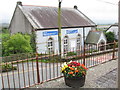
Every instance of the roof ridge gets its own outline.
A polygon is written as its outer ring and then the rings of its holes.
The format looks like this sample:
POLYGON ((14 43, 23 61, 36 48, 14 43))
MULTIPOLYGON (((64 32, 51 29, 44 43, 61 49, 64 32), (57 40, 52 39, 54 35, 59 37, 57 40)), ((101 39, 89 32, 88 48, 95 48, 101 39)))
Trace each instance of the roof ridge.
MULTIPOLYGON (((50 10, 50 6, 46 6, 34 5, 21 5, 23 6, 18 5, 19 7, 23 12, 23 13, 25 16, 29 21, 35 29, 43 29, 54 28, 58 28, 57 21, 58 16, 57 13, 57 8, 51 8, 53 7, 52 5, 50 10)), ((80 13, 82 12, 77 12, 77 9, 73 8, 63 8, 63 12, 62 15, 63 13, 62 19, 63 19, 61 23, 62 23, 62 27, 64 28, 64 27, 68 28, 67 27, 69 28, 78 27, 76 28, 81 27, 94 27, 93 23, 89 20, 88 21, 85 17, 84 19, 85 16, 80 13), (71 16, 75 16, 72 18, 71 20, 71 16), (77 19, 78 21, 75 20, 77 19)))
POLYGON ((25 6, 30 6, 41 7, 56 7, 54 6, 48 6, 36 5, 22 5, 25 6))
MULTIPOLYGON (((57 8, 59 7, 53 6, 48 6, 36 5, 21 5, 24 6, 29 6, 42 7, 50 7, 57 8)), ((64 8, 73 9, 75 8, 69 7, 61 7, 64 8)))

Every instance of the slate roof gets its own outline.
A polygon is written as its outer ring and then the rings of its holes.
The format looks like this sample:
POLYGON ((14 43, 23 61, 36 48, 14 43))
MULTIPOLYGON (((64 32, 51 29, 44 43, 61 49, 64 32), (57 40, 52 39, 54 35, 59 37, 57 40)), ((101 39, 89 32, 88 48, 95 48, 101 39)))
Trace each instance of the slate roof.
MULTIPOLYGON (((18 5, 20 9, 21 9, 23 13, 29 21, 34 28, 37 29, 52 28, 58 28, 58 8, 56 7, 48 7, 38 6, 24 5, 20 6, 22 5, 18 5)), ((62 11, 61 14, 61 21, 62 27, 81 27, 79 26, 83 27, 90 26, 95 26, 95 23, 93 22, 86 16, 80 11, 78 9, 72 8, 62 8, 61 11, 62 11)))
POLYGON ((106 33, 111 27, 118 27, 118 23, 116 23, 111 25, 106 29, 106 33))
POLYGON ((90 31, 89 32, 86 39, 86 44, 97 44, 99 39, 101 35, 101 33, 104 33, 102 31, 98 31, 94 30, 95 31, 92 30, 90 31))

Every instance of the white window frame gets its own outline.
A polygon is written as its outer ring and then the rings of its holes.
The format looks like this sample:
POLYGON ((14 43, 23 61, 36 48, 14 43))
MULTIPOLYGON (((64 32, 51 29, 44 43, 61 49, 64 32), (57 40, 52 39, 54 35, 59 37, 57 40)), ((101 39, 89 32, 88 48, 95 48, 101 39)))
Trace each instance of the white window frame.
POLYGON ((69 46, 69 40, 68 36, 65 36, 63 42, 63 50, 64 54, 67 54, 69 46))
POLYGON ((76 49, 79 50, 81 49, 81 36, 82 35, 78 34, 76 40, 76 49))
POLYGON ((55 53, 54 52, 54 42, 53 38, 49 38, 47 42, 48 53, 51 54, 55 53))

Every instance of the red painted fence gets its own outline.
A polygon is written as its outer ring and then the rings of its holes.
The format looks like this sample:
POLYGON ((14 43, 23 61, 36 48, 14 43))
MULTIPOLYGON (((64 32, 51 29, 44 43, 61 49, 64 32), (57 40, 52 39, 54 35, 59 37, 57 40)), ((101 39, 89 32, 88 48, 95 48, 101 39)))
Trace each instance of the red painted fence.
POLYGON ((48 54, 46 53, 42 54, 37 54, 37 55, 32 53, 26 54, 22 54, 11 56, 3 57, 3 61, 0 65, 2 68, 0 76, 0 89, 11 88, 25 88, 38 84, 61 77, 62 75, 60 68, 61 64, 66 61, 74 60, 85 64, 87 68, 95 66, 108 61, 119 58, 118 57, 118 43, 109 43, 111 44, 102 45, 96 46, 98 45, 87 45, 84 47, 81 46, 78 50, 74 49, 74 48, 67 52, 62 53, 61 60, 58 54, 48 54))

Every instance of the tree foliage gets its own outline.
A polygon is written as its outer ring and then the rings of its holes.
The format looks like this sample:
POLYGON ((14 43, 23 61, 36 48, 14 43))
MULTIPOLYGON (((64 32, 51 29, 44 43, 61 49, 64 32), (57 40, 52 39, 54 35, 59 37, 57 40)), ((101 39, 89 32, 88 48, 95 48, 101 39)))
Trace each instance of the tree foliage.
POLYGON ((18 33, 16 34, 15 34, 9 37, 11 38, 5 42, 3 42, 4 50, 4 55, 7 55, 21 53, 25 53, 32 52, 32 48, 30 44, 31 37, 30 36, 30 35, 25 34, 25 35, 18 33))
POLYGON ((1 45, 2 49, 2 57, 5 53, 5 48, 4 43, 8 40, 10 39, 10 34, 8 29, 6 28, 2 28, 2 30, 0 31, 2 31, 0 35, 1 41, 2 39, 2 45, 1 43, 2 47, 1 45))
POLYGON ((36 51, 36 47, 35 38, 36 36, 34 32, 31 34, 26 34, 18 33, 11 35, 10 34, 8 29, 6 28, 2 28, 2 31, 1 29, 2 33, 0 35, 0 36, 2 39, 2 56, 8 56, 12 54, 27 53, 31 52, 35 52, 36 51))
POLYGON ((32 43, 30 43, 34 53, 35 51, 36 53, 36 44, 35 40, 36 36, 35 32, 32 32, 32 34, 30 34, 31 39, 30 42, 32 43))
POLYGON ((5 28, 1 28, 3 29, 1 30, 3 34, 8 34, 9 32, 8 28, 7 27, 3 27, 5 28))
POLYGON ((115 38, 115 36, 113 32, 107 32, 105 33, 107 40, 107 42, 110 43, 114 42, 115 38))

